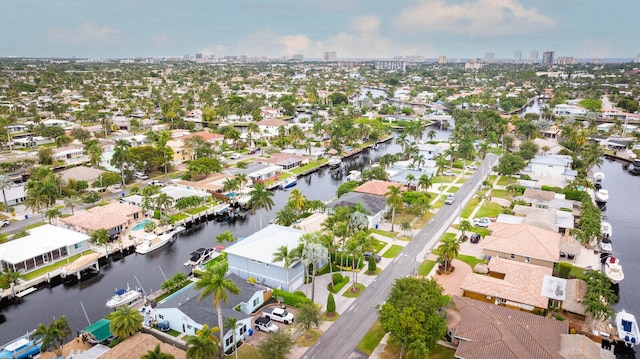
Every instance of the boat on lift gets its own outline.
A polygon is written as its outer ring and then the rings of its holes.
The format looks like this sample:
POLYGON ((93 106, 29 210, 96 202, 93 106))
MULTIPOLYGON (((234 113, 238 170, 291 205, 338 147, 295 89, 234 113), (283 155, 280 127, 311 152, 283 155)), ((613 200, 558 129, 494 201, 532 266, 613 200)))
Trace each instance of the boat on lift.
POLYGON ((603 238, 611 238, 612 236, 612 227, 610 223, 606 221, 602 220, 604 221, 601 221, 601 231, 603 238))
POLYGON ((333 156, 329 159, 328 164, 331 167, 335 167, 339 166, 342 162, 342 160, 340 157, 336 156, 333 156))
POLYGON ((601 172, 595 172, 593 175, 594 180, 594 184, 597 190, 602 188, 602 183, 605 177, 605 174, 601 172))
POLYGON ((116 289, 115 294, 106 303, 107 308, 115 308, 127 304, 131 303, 137 300, 142 294, 138 289, 134 290, 127 287, 127 289, 116 289))
POLYGON ((603 189, 599 189, 595 194, 595 200, 600 203, 605 203, 608 201, 609 197, 608 190, 603 189))
POLYGON ((184 263, 185 266, 195 267, 199 266, 213 258, 219 255, 215 247, 209 248, 199 248, 195 251, 191 253, 190 258, 187 262, 184 263))
POLYGON ((297 177, 295 176, 291 177, 289 177, 285 179, 281 182, 280 187, 283 189, 287 189, 292 187, 296 185, 297 183, 297 177))
POLYGON ((8 358, 15 359, 32 358, 40 353, 43 340, 41 339, 33 339, 36 330, 29 332, 0 347, 0 358, 8 358))
POLYGON ((357 170, 353 170, 348 173, 350 174, 346 176, 345 180, 346 182, 353 181, 359 181, 361 178, 361 172, 357 170))
POLYGON ((618 337, 628 346, 634 346, 639 344, 640 338, 640 331, 638 327, 638 324, 634 315, 627 312, 624 309, 616 314, 615 320, 618 333, 618 337))
POLYGON ((624 279, 624 274, 621 266, 618 259, 612 256, 606 258, 604 271, 606 275, 614 285, 620 282, 624 279))

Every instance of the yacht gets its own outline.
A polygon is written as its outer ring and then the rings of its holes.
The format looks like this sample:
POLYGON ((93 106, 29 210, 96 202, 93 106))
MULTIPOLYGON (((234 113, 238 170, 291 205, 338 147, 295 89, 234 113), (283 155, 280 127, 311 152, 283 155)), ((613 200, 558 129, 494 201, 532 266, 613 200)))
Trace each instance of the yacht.
POLYGON ((640 339, 640 333, 637 322, 634 315, 627 312, 624 309, 616 314, 615 320, 618 333, 618 337, 628 345, 626 346, 633 346, 638 345, 640 339))
POLYGON ((610 223, 606 221, 601 221, 601 231, 603 238, 611 238, 612 236, 612 227, 610 223))
POLYGON ((346 182, 353 181, 359 181, 361 178, 361 172, 356 170, 353 170, 348 173, 350 174, 346 176, 345 180, 346 182))
POLYGON ((608 200, 609 199, 608 190, 603 189, 599 189, 595 194, 595 198, 597 202, 604 203, 606 203, 608 200))
POLYGON ((604 173, 600 172, 597 172, 593 174, 594 180, 594 184, 596 188, 597 189, 601 189, 602 185, 602 183, 605 177, 604 173))
POLYGON ((604 238, 599 242, 599 246, 602 252, 607 253, 609 253, 613 252, 612 243, 610 239, 608 238, 604 238))
POLYGON ((141 294, 139 290, 133 290, 128 287, 125 289, 116 289, 115 293, 111 299, 106 302, 106 306, 109 308, 115 308, 127 304, 131 303, 139 298, 141 294))
POLYGON ((618 259, 614 257, 610 257, 606 259, 604 271, 606 275, 614 285, 618 283, 624 279, 624 274, 621 266, 618 259))
POLYGON ((191 253, 190 258, 187 262, 184 263, 185 266, 196 267, 219 255, 219 252, 217 252, 215 246, 210 248, 199 248, 195 251, 191 253))
POLYGON ((341 158, 336 156, 334 156, 329 159, 328 164, 331 167, 335 167, 339 166, 342 162, 341 158))
POLYGON ((176 237, 175 235, 180 232, 184 231, 185 227, 179 226, 174 230, 170 232, 160 235, 151 234, 147 235, 142 243, 137 246, 135 252, 141 254, 146 254, 158 249, 164 246, 169 243, 173 243, 176 237))
POLYGON ((287 189, 292 187, 296 185, 297 183, 297 177, 293 176, 294 177, 289 177, 285 179, 281 182, 280 187, 283 189, 287 189))

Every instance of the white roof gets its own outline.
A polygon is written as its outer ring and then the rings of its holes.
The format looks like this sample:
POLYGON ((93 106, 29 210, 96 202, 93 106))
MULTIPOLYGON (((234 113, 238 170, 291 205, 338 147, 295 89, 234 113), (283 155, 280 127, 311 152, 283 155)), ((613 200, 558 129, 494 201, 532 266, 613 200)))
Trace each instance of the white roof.
POLYGON ((551 299, 559 300, 564 301, 566 297, 567 280, 562 278, 554 277, 549 275, 545 275, 543 280, 542 291, 541 295, 551 299))
POLYGON ((89 240, 89 236, 85 234, 47 224, 29 230, 29 235, 0 245, 0 260, 15 264, 62 247, 66 247, 89 240))
POLYGON ((287 246, 288 250, 291 251, 298 246, 300 237, 307 232, 289 227, 272 224, 229 247, 224 251, 228 254, 234 255, 252 260, 270 264, 284 268, 284 262, 272 262, 273 255, 282 245, 287 246))
MULTIPOLYGON (((165 193, 176 201, 188 197, 193 196, 197 196, 203 198, 211 197, 211 193, 201 191, 188 189, 179 187, 171 186, 161 187, 161 192, 165 193)), ((155 197, 157 196, 152 196, 155 197)))

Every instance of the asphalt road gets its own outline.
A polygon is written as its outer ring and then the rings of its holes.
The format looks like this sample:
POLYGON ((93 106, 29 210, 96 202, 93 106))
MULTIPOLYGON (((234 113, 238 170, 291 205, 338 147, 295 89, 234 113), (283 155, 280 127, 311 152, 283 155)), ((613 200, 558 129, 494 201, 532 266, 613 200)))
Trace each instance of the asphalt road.
POLYGON ((497 161, 498 157, 490 154, 485 159, 479 169, 471 177, 455 194, 456 199, 453 205, 445 205, 436 214, 431 221, 416 234, 413 239, 395 259, 382 272, 354 302, 329 328, 312 347, 308 349, 302 357, 307 359, 316 358, 320 359, 331 358, 366 358, 367 356, 356 350, 356 346, 376 321, 378 316, 376 307, 384 302, 396 278, 400 278, 413 274, 417 265, 435 245, 438 240, 460 213, 465 204, 471 199, 480 185, 497 161))

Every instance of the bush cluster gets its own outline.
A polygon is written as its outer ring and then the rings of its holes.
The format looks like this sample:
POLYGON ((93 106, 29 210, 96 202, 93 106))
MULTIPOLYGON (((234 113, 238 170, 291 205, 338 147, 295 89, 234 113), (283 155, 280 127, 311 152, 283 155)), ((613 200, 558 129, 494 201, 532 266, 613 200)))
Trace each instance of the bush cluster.
POLYGON ((275 288, 273 290, 273 295, 277 298, 282 298, 284 304, 295 307, 297 307, 302 304, 312 304, 311 300, 304 295, 304 293, 300 292, 291 293, 275 288))

